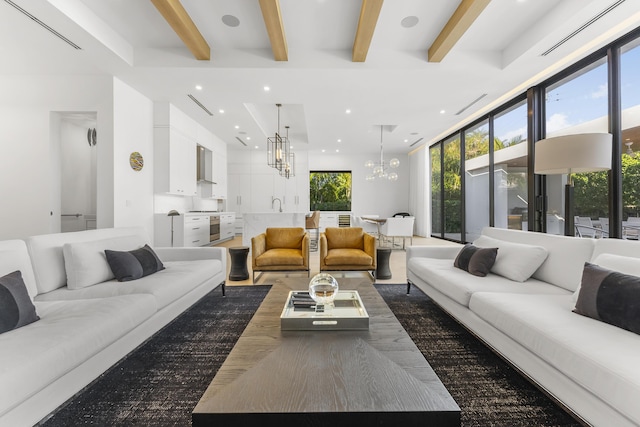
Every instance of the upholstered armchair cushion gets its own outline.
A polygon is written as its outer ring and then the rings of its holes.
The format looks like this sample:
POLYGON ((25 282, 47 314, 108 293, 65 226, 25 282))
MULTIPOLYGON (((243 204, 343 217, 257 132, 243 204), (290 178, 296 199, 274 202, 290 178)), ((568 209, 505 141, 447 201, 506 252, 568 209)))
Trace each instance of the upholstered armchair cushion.
POLYGON ((267 228, 265 232, 252 238, 252 269, 254 273, 254 283, 255 281, 255 272, 274 271, 305 271, 309 272, 309 235, 302 227, 283 227, 279 228, 267 228))
POLYGON ((376 267, 376 242, 375 237, 363 231, 362 227, 327 227, 324 233, 321 234, 320 241, 320 270, 349 271, 373 271, 376 267))

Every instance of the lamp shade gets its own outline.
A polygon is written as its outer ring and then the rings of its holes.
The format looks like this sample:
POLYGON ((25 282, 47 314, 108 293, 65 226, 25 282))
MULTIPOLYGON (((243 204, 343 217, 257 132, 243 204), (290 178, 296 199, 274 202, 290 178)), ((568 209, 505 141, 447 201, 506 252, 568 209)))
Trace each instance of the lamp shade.
POLYGON ((535 173, 546 175, 593 172, 611 169, 612 147, 612 135, 608 133, 583 133, 547 138, 535 143, 535 173))
POLYGON ((170 210, 167 215, 170 216, 178 216, 181 214, 178 211, 174 210, 170 210))

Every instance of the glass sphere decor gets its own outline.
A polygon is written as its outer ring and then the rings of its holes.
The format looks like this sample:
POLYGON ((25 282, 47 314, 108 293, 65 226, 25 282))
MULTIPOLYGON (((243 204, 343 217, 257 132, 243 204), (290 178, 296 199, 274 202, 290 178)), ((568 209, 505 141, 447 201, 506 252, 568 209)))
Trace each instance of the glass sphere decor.
POLYGON ((389 163, 390 167, 393 168, 397 168, 400 164, 400 163, 399 159, 395 158, 392 158, 389 163))
POLYGON ((397 173, 393 172, 391 172, 390 174, 389 172, 388 179, 391 181, 396 181, 398 180, 398 176, 397 173))
POLYGON ((339 287, 337 280, 334 277, 327 273, 318 273, 309 281, 309 294, 314 301, 318 304, 327 305, 332 305, 338 291, 339 287))

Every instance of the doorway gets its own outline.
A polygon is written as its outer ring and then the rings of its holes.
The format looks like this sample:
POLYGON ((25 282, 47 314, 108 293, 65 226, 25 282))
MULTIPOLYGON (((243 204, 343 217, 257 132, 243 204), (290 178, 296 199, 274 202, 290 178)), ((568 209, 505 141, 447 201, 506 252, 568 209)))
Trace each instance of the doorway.
POLYGON ((79 231, 96 228, 97 212, 97 144, 99 144, 99 134, 96 128, 97 118, 97 112, 65 112, 60 114, 59 130, 60 148, 60 232, 66 232, 79 231))

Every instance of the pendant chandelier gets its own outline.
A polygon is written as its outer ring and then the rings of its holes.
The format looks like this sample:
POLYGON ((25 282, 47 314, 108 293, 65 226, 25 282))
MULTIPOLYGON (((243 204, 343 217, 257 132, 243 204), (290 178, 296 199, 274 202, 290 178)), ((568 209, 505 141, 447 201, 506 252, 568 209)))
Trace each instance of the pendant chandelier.
POLYGON ((288 179, 291 177, 295 176, 295 155, 291 148, 289 136, 288 132, 289 130, 289 126, 285 126, 286 130, 286 135, 285 139, 289 144, 289 155, 284 157, 284 164, 283 169, 278 173, 282 176, 288 179))
POLYGON ((277 122, 277 129, 273 138, 267 138, 267 160, 268 166, 272 167, 278 170, 280 175, 284 176, 283 171, 285 167, 290 161, 290 145, 288 137, 282 137, 280 133, 280 110, 281 104, 276 104, 278 109, 277 122))
POLYGON ((395 172, 390 172, 387 170, 396 168, 400 165, 400 161, 396 158, 392 158, 387 164, 384 160, 383 149, 383 125, 380 125, 380 161, 376 163, 370 160, 365 163, 365 166, 373 171, 365 177, 367 181, 374 181, 376 178, 381 179, 387 179, 390 181, 397 181, 399 175, 395 172))

